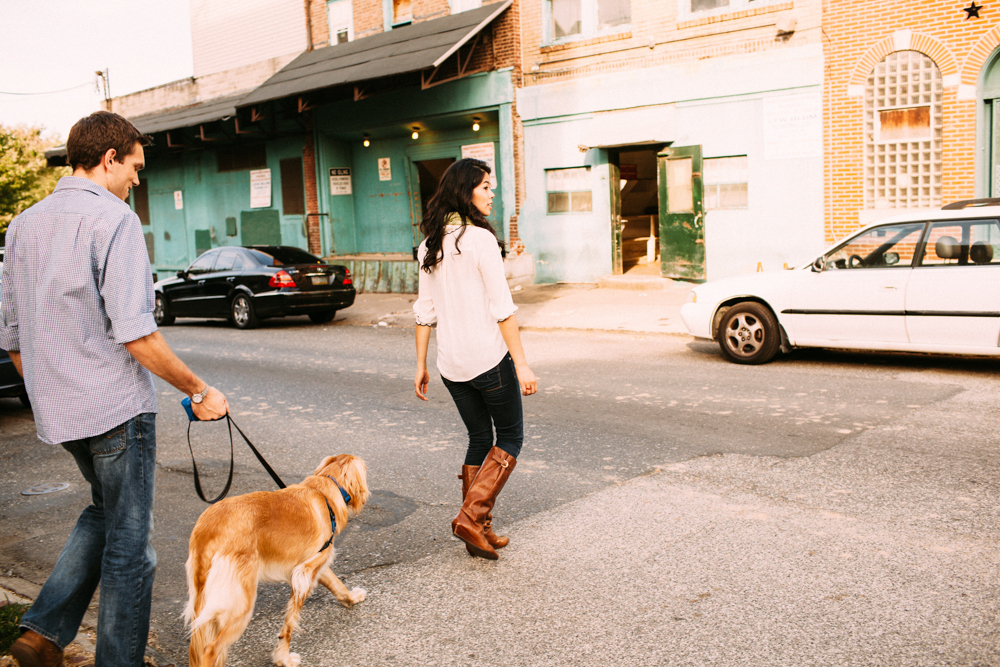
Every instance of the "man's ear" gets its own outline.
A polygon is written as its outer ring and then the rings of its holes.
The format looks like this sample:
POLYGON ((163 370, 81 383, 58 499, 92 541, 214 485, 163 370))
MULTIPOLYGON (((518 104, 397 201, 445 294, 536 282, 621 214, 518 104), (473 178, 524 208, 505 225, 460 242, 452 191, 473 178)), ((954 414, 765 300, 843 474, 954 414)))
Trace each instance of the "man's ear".
POLYGON ((107 169, 111 168, 111 163, 116 159, 117 153, 116 149, 112 148, 106 151, 102 158, 101 164, 107 169))

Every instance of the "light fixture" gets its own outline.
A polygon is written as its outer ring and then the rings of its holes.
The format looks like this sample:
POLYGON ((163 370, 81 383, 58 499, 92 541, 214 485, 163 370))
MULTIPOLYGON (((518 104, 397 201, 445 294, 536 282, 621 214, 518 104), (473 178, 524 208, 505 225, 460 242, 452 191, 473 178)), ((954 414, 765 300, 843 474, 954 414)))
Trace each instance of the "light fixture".
POLYGON ((476 132, 480 131, 480 125, 479 118, 474 116, 473 121, 472 130, 476 132))
POLYGON ((365 147, 369 147, 370 145, 370 138, 368 134, 364 134, 363 139, 363 146, 365 147))
POLYGON ((413 128, 413 133, 412 131, 411 138, 416 141, 419 137, 419 127, 415 126, 413 128))

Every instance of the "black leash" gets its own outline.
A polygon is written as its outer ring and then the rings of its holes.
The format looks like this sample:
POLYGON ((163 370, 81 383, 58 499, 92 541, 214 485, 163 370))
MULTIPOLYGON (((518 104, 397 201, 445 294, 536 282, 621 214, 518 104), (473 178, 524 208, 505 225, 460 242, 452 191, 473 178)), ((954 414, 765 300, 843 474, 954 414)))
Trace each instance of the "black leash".
POLYGON ((235 427, 237 431, 249 447, 258 460, 280 489, 285 489, 286 485, 280 478, 248 438, 227 412, 226 417, 229 431, 231 454, 229 475, 224 488, 219 496, 212 500, 208 500, 203 493, 192 447, 190 434, 192 421, 189 421, 187 435, 189 450, 191 454, 195 489, 200 499, 209 504, 213 504, 226 497, 230 489, 233 478, 234 466, 234 449, 232 429, 235 427))

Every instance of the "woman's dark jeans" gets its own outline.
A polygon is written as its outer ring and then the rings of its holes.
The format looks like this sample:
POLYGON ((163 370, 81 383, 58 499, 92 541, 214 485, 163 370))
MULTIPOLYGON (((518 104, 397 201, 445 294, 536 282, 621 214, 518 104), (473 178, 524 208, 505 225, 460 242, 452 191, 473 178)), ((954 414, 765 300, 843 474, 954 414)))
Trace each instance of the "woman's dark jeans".
POLYGON ((520 387, 511 357, 508 352, 496 367, 469 381, 455 382, 442 377, 443 382, 450 392, 469 433, 469 445, 464 465, 481 466, 494 444, 493 430, 496 430, 496 446, 516 459, 521 449, 523 438, 523 417, 520 387))

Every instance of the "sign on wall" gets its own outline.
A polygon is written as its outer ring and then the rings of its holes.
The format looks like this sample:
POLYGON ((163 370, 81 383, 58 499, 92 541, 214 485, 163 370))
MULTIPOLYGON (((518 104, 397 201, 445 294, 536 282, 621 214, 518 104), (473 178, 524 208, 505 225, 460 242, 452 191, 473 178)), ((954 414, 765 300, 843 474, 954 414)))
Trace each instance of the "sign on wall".
POLYGON ((764 98, 763 103, 764 151, 764 159, 781 159, 822 157, 821 97, 819 91, 812 93, 786 95, 764 98))
POLYGON ((352 195, 351 178, 351 170, 348 168, 329 168, 330 188, 330 195, 352 195))
POLYGON ((390 158, 378 158, 378 165, 379 181, 392 181, 390 158))
POLYGON ((270 169, 250 170, 250 193, 251 197, 250 208, 267 208, 271 206, 271 174, 270 169))
POLYGON ((478 144, 466 145, 461 147, 463 159, 468 158, 478 159, 484 161, 490 166, 491 172, 491 189, 496 189, 497 185, 494 143, 491 142, 478 144))
POLYGON ((183 210, 183 195, 182 191, 178 190, 173 192, 174 200, 175 210, 183 210))

